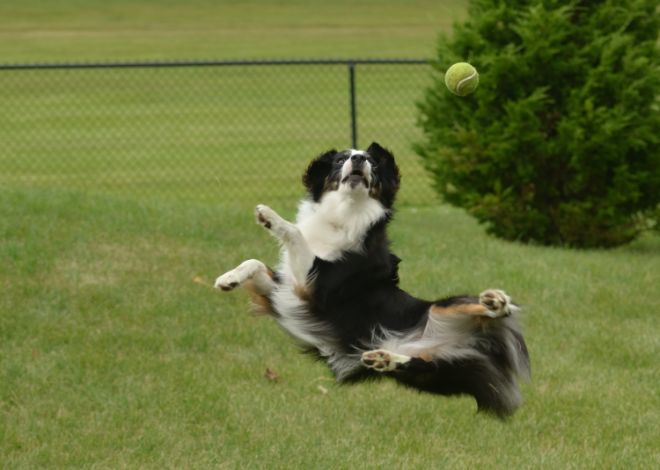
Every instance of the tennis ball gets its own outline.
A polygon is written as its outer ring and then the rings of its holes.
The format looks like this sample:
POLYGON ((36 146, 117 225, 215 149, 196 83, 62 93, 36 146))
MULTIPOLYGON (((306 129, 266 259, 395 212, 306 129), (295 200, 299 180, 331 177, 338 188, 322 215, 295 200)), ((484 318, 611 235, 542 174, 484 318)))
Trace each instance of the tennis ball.
POLYGON ((468 63, 464 62, 460 62, 452 65, 445 73, 445 83, 448 89, 453 93, 459 96, 465 96, 475 91, 479 83, 479 76, 476 69, 468 63))

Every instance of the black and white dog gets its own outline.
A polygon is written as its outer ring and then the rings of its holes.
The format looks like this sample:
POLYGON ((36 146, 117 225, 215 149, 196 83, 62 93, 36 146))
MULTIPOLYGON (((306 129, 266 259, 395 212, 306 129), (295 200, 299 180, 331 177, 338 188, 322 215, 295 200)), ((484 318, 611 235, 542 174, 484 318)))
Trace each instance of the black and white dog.
POLYGON ((348 381, 376 375, 386 375, 420 390, 447 395, 468 393, 476 399, 479 409, 503 416, 510 414, 522 403, 516 377, 530 373, 527 349, 516 318, 519 309, 502 290, 486 290, 477 297, 461 296, 432 301, 415 298, 398 287, 398 258, 390 252, 386 229, 392 217, 392 207, 400 183, 399 170, 391 153, 375 143, 366 150, 328 151, 311 162, 303 178, 308 195, 300 204, 296 223, 288 222, 264 204, 256 206, 256 219, 282 244, 281 263, 276 272, 253 258, 217 278, 215 287, 228 291, 242 285, 248 290, 255 305, 272 314, 282 327, 309 350, 326 360, 339 381, 348 381))

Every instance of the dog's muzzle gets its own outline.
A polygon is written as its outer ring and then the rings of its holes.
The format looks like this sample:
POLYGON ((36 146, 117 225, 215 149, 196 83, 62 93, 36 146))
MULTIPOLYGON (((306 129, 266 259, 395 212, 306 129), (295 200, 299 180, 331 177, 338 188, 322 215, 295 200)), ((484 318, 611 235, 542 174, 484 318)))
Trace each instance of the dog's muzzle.
POLYGON ((366 156, 358 154, 351 156, 350 160, 351 170, 342 178, 341 182, 349 184, 351 188, 354 188, 360 184, 362 184, 368 188, 369 186, 368 169, 366 163, 366 156))

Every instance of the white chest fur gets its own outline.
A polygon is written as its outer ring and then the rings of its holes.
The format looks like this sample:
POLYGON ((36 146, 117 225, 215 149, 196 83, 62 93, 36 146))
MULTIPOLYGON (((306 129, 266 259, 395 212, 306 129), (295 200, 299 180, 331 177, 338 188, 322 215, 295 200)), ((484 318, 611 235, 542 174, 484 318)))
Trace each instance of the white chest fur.
POLYGON ((328 261, 339 259, 344 252, 359 251, 368 229, 375 223, 386 215, 387 211, 378 201, 370 197, 366 193, 362 194, 349 193, 341 191, 334 191, 324 195, 318 203, 311 201, 303 201, 300 205, 296 224, 315 256, 328 261))

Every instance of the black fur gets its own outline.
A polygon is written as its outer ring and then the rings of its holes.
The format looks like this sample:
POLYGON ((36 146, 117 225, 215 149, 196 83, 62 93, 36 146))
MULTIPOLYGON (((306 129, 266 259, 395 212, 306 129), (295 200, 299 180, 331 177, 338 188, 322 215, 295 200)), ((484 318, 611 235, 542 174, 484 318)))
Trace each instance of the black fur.
POLYGON ((369 344, 374 332, 382 328, 399 331, 408 330, 418 325, 432 303, 415 298, 398 287, 398 266, 400 259, 390 252, 385 233, 386 219, 372 228, 365 239, 365 248, 363 253, 348 253, 339 261, 329 262, 316 258, 311 274, 314 279, 310 309, 310 313, 322 321, 331 324, 342 348, 347 353, 354 352, 356 345, 369 344))
POLYGON ((334 148, 320 155, 310 163, 303 177, 303 183, 309 193, 314 201, 318 201, 321 197, 325 189, 326 179, 331 172, 335 163, 336 157, 338 153, 334 148))
MULTIPOLYGON (((398 266, 400 259, 390 251, 386 228, 392 216, 388 216, 371 227, 365 238, 363 251, 346 253, 339 261, 330 262, 316 258, 309 278, 314 279, 310 301, 310 314, 323 324, 328 325, 335 340, 338 354, 354 354, 357 349, 373 343, 374 336, 380 331, 401 332, 424 331, 429 309, 433 304, 443 307, 459 304, 478 304, 478 298, 467 296, 453 297, 432 302, 416 298, 399 288, 398 266)), ((506 395, 518 393, 515 378, 518 373, 524 374, 529 365, 526 345, 514 319, 474 321, 470 354, 458 355, 455 360, 439 359, 428 361, 416 358, 397 370, 388 374, 400 382, 423 391, 447 395, 470 394, 476 399, 479 409, 505 416, 513 412, 518 405, 518 398, 506 395)), ((393 155, 374 142, 367 150, 375 166, 372 193, 388 209, 392 207, 400 184, 400 176, 393 155)), ((311 163, 304 177, 305 185, 314 201, 318 201, 336 178, 337 168, 341 166, 341 152, 332 150, 323 154, 311 163)), ((344 380, 352 381, 375 375, 370 371, 360 368, 344 380)))
MULTIPOLYGON (((364 254, 350 253, 340 260, 331 263, 316 258, 312 272, 314 286, 310 304, 310 313, 320 321, 330 325, 343 353, 348 354, 372 342, 374 332, 385 330, 401 332, 423 330, 429 308, 433 305, 447 307, 458 304, 478 304, 478 298, 471 296, 457 296, 431 302, 416 298, 399 288, 398 266, 400 259, 390 252, 386 232, 387 220, 383 220, 370 230, 365 240, 364 254)), ((526 345, 513 319, 505 318, 474 323, 473 334, 477 339, 474 354, 454 360, 434 360, 429 362, 416 358, 396 371, 385 374, 404 384, 422 391, 446 395, 468 394, 474 397, 481 411, 492 412, 501 417, 511 414, 519 404, 503 394, 504 389, 517 388, 515 379, 520 367, 508 349, 510 344, 522 351, 523 368, 528 367, 526 345)), ((359 368, 355 373, 343 380, 351 382, 378 375, 359 368)))
POLYGON ((516 376, 529 374, 529 362, 527 348, 516 319, 516 309, 510 310, 511 315, 488 319, 478 297, 460 296, 431 301, 416 298, 399 288, 398 266, 401 260, 391 252, 386 230, 392 216, 392 208, 400 183, 400 174, 392 154, 374 142, 365 152, 337 151, 333 149, 320 155, 310 163, 302 178, 311 202, 322 204, 324 193, 337 190, 342 184, 341 177, 352 185, 364 182, 366 186, 358 188, 364 197, 370 197, 380 202, 384 215, 368 228, 362 239, 361 249, 344 251, 338 259, 330 261, 316 257, 309 272, 307 286, 287 284, 282 273, 272 273, 271 277, 278 287, 269 293, 260 294, 269 299, 274 315, 286 330, 305 343, 302 347, 328 362, 340 381, 353 381, 372 376, 390 376, 402 383, 422 391, 446 395, 469 394, 476 399, 479 409, 503 416, 511 414, 521 403, 516 376), (398 367, 388 372, 375 372, 359 360, 364 351, 386 349, 386 345, 401 348, 403 356, 412 357, 409 361, 390 362, 398 367), (292 291, 302 304, 279 312, 272 296, 277 296, 283 290, 289 296, 292 291), (457 307, 466 304, 481 308, 482 316, 474 316, 457 307), (367 160, 372 168, 369 177, 362 178, 359 170, 367 160), (351 157, 350 175, 342 174, 342 165, 351 157))
MULTIPOLYGON (((374 179, 371 190, 373 196, 380 200, 385 208, 392 208, 400 183, 400 173, 391 153, 376 143, 372 143, 366 151, 374 168, 372 175, 374 179)), ((336 189, 343 161, 348 158, 349 152, 332 149, 320 155, 310 163, 303 177, 303 183, 313 201, 318 202, 327 189, 336 189)))

